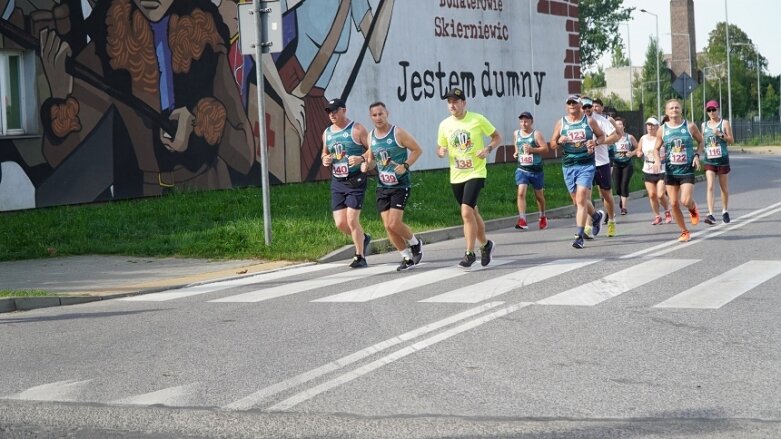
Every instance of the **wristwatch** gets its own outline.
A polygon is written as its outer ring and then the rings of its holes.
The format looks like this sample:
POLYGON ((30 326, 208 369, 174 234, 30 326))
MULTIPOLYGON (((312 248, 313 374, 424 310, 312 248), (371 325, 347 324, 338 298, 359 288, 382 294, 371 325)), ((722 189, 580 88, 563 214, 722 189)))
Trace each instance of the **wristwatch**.
POLYGON ((403 165, 406 170, 409 170, 410 165, 406 162, 402 162, 401 164, 403 165))

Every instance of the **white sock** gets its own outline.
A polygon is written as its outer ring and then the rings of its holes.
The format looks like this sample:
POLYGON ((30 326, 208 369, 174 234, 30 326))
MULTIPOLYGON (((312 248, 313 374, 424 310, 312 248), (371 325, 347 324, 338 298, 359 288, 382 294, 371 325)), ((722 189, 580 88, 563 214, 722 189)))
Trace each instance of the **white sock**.
POLYGON ((525 221, 526 217, 525 213, 519 213, 519 219, 524 219, 525 221))
POLYGON ((406 242, 410 245, 417 245, 419 242, 415 235, 413 233, 413 236, 406 242))
POLYGON ((412 259, 412 253, 410 249, 408 248, 400 252, 402 258, 411 259, 412 259))

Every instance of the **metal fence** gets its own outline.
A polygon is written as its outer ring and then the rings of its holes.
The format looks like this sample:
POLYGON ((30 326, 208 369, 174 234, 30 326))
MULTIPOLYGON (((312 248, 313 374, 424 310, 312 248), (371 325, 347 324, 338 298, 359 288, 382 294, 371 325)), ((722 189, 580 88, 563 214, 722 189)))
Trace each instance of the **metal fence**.
POLYGON ((757 143, 777 141, 781 145, 781 121, 773 120, 774 121, 765 120, 760 122, 752 120, 735 120, 732 124, 733 134, 736 143, 757 143))

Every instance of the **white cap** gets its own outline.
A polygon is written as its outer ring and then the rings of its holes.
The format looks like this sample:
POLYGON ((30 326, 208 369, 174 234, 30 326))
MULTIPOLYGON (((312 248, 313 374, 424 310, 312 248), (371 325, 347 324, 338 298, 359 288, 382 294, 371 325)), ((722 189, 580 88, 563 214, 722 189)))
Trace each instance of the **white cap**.
POLYGON ((655 118, 653 117, 649 117, 645 122, 645 124, 652 124, 658 126, 660 125, 659 121, 655 118))

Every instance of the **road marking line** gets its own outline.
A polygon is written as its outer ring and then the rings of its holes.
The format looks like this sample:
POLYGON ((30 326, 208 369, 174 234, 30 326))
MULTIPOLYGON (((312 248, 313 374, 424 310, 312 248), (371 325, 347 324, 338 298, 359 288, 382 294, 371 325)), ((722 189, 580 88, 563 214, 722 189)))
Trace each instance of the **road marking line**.
POLYGON ((632 253, 619 257, 619 259, 629 259, 647 255, 646 257, 659 257, 671 252, 677 250, 696 244, 751 223, 764 217, 781 211, 778 207, 781 206, 781 202, 750 212, 740 217, 736 218, 729 224, 723 223, 691 234, 693 240, 686 243, 680 243, 676 240, 670 241, 632 253))
POLYGON ((28 389, 13 395, 3 397, 3 399, 42 401, 77 401, 82 389, 90 380, 79 381, 75 380, 65 380, 32 387, 28 389))
POLYGON ((361 280, 371 276, 385 273, 395 271, 395 265, 385 264, 365 268, 353 269, 349 271, 343 272, 320 278, 280 285, 236 295, 209 301, 216 303, 253 303, 272 299, 341 283, 361 280))
POLYGON ((266 411, 273 412, 287 410, 320 394, 358 378, 395 361, 459 334, 531 305, 528 301, 508 306, 491 313, 442 332, 392 353, 386 356, 355 369, 340 376, 298 393, 270 407, 266 411))
POLYGON ((259 404, 263 400, 271 396, 347 366, 398 344, 408 341, 488 310, 503 304, 503 302, 490 302, 451 316, 433 323, 428 324, 395 337, 391 338, 368 347, 286 380, 267 387, 223 407, 223 409, 238 410, 248 410, 259 404))
POLYGON ((246 277, 217 282, 171 290, 135 296, 119 299, 123 301, 166 301, 218 291, 234 287, 247 285, 271 281, 293 276, 315 272, 328 269, 335 269, 341 266, 336 264, 323 264, 321 265, 313 264, 292 268, 288 268, 246 277))
POLYGON ((191 384, 167 388, 152 392, 112 401, 108 404, 125 405, 141 405, 145 406, 154 405, 162 405, 171 407, 184 406, 188 403, 188 397, 192 390, 196 386, 196 382, 191 384))
POLYGON ((597 280, 571 289, 539 301, 535 303, 542 305, 589 306, 594 306, 606 300, 612 298, 695 263, 700 260, 682 259, 657 259, 643 262, 639 264, 609 275, 597 280))
POLYGON ((447 267, 436 270, 423 272, 412 275, 400 274, 399 278, 334 295, 314 300, 311 302, 365 302, 395 294, 415 288, 427 285, 466 274, 464 270, 459 269, 455 267, 447 267))
POLYGON ((518 288, 536 283, 547 279, 600 261, 601 260, 583 260, 561 259, 537 266, 526 268, 516 272, 454 290, 420 301, 428 303, 479 303, 518 288))
POLYGON ((755 260, 747 262, 724 273, 699 284, 654 306, 654 308, 679 308, 718 309, 745 293, 781 273, 781 261, 759 261, 755 260))

